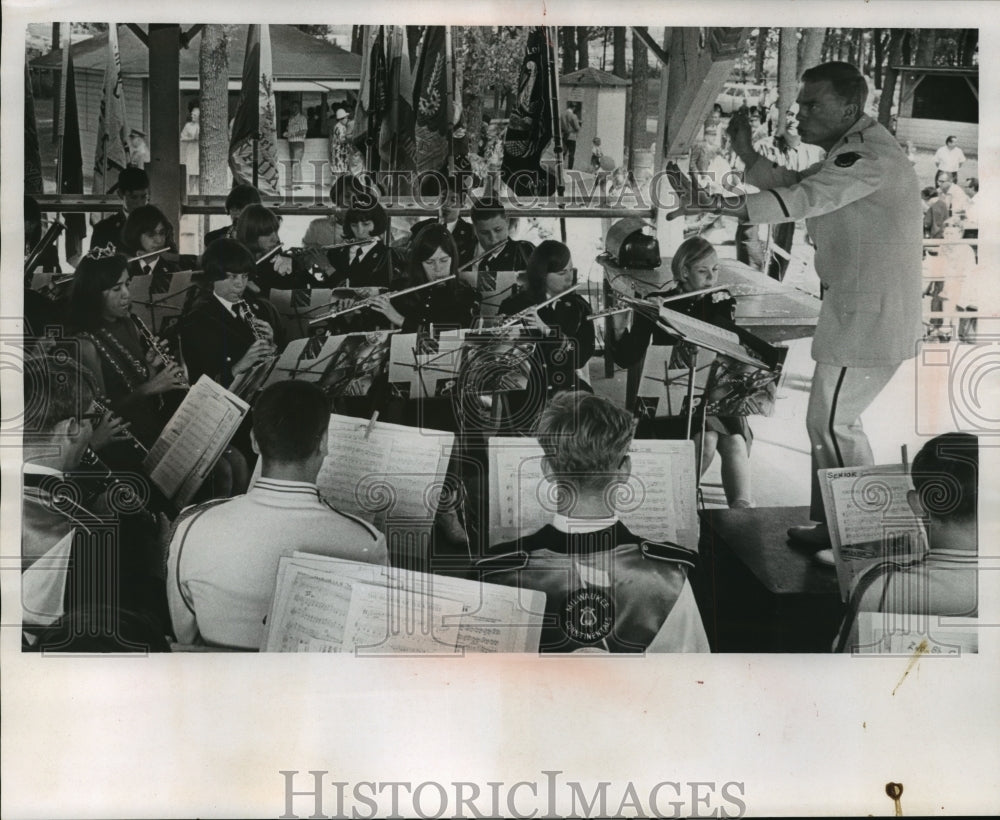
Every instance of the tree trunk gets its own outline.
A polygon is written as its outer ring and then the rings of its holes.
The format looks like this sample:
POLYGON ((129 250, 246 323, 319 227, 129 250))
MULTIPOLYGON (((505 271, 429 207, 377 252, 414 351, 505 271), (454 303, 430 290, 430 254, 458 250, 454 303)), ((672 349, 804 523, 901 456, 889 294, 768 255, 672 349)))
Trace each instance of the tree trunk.
POLYGON ((755 83, 761 84, 765 75, 765 65, 768 35, 769 31, 768 27, 760 27, 757 39, 754 69, 755 83))
POLYGON ((561 75, 565 75, 571 73, 576 70, 576 28, 571 26, 559 27, 559 33, 562 39, 562 66, 561 75))
POLYGON ((912 31, 906 29, 902 34, 900 50, 901 63, 905 65, 912 65, 912 31))
POLYGON ((781 28, 779 39, 778 84, 778 103, 779 119, 776 127, 778 133, 783 133, 786 117, 786 112, 796 99, 798 78, 797 53, 798 46, 797 41, 798 30, 794 28, 781 28))
POLYGON ((879 104, 878 119, 880 123, 888 129, 891 125, 891 110, 895 94, 898 71, 892 65, 900 63, 902 43, 905 35, 903 31, 898 29, 892 29, 890 33, 888 48, 888 64, 885 68, 882 92, 879 104))
POLYGON ((612 71, 617 77, 626 78, 626 56, 627 30, 625 27, 617 26, 613 28, 613 67, 612 71))
POLYGON ((631 125, 629 135, 628 149, 629 153, 628 164, 629 170, 634 170, 635 164, 635 150, 649 148, 646 144, 646 125, 648 94, 648 50, 645 44, 633 34, 632 41, 633 68, 632 73, 630 116, 631 125))
POLYGON ((826 28, 803 28, 802 47, 798 69, 800 74, 806 70, 821 63, 826 34, 826 28))
POLYGON ((882 29, 875 29, 872 36, 874 53, 873 62, 873 69, 875 88, 881 91, 882 85, 884 54, 884 47, 885 43, 882 29))
POLYGON ((204 194, 225 194, 228 190, 228 150, 229 146, 228 125, 228 87, 229 67, 226 26, 219 24, 206 24, 202 30, 200 48, 200 93, 201 113, 199 139, 199 156, 200 192, 204 194))
POLYGON ((923 29, 918 32, 916 52, 915 65, 922 66, 932 66, 934 63, 934 54, 937 36, 937 29, 923 29))
POLYGON ((589 28, 585 26, 577 27, 577 43, 578 53, 577 68, 580 69, 589 67, 589 47, 590 43, 589 36, 589 28))

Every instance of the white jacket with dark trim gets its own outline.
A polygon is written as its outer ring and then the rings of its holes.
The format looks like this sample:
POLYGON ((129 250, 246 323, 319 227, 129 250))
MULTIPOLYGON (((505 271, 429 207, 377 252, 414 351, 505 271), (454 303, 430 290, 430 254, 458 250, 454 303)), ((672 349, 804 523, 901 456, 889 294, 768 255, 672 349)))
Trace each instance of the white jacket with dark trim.
POLYGON ((746 171, 746 181, 762 189, 746 198, 750 223, 775 223, 803 219, 816 248, 815 268, 826 290, 811 352, 817 362, 838 366, 874 367, 897 364, 914 356, 916 343, 922 337, 921 310, 922 216, 919 183, 913 166, 893 136, 882 126, 864 114, 829 152, 826 159, 801 172, 788 170, 759 157, 746 171))

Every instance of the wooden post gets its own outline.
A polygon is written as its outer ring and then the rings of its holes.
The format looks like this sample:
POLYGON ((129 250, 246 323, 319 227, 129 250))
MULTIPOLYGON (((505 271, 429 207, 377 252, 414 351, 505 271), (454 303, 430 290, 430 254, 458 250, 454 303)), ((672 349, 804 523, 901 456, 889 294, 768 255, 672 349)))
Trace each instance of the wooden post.
POLYGON ((146 167, 151 183, 151 197, 180 233, 181 204, 186 190, 186 174, 181 174, 179 127, 179 70, 180 26, 173 24, 150 24, 148 33, 149 47, 149 80, 150 98, 157 103, 150 106, 150 161, 146 167))

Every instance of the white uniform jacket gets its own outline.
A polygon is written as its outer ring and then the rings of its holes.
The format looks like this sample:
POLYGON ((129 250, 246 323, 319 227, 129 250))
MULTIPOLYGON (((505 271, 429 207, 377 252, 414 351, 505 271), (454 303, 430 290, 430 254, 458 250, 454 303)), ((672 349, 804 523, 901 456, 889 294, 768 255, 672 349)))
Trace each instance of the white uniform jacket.
POLYGON ((921 310, 922 212, 918 180, 912 164, 891 133, 864 114, 829 152, 826 159, 800 172, 784 169, 760 157, 746 171, 746 181, 763 190, 746 198, 750 223, 776 223, 804 219, 816 248, 815 267, 826 290, 811 352, 815 361, 836 366, 875 367, 897 364, 915 355, 915 345, 922 335, 921 310))
POLYGON ((387 563, 387 550, 384 535, 363 520, 334 510, 319 495, 313 484, 260 477, 246 495, 219 502, 209 502, 184 510, 176 525, 169 547, 167 589, 169 608, 175 635, 181 643, 203 642, 210 645, 255 650, 260 646, 274 591, 279 558, 296 550, 370 563, 387 563))

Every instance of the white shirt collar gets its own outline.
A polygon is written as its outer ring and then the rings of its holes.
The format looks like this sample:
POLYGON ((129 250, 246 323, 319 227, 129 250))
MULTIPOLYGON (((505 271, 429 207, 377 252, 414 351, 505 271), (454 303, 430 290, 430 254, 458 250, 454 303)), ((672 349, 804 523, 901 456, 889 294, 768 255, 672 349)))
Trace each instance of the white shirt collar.
POLYGON ((214 292, 213 295, 222 305, 227 311, 231 315, 237 318, 239 318, 236 313, 235 308, 235 303, 229 301, 223 298, 214 292))
POLYGON ((553 516, 552 525, 561 532, 569 534, 574 534, 594 532, 614 526, 619 520, 617 515, 604 518, 592 518, 582 519, 569 517, 563 514, 557 513, 553 516))

